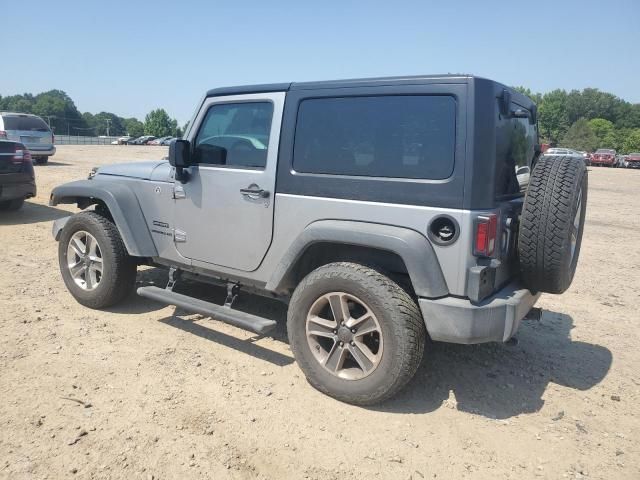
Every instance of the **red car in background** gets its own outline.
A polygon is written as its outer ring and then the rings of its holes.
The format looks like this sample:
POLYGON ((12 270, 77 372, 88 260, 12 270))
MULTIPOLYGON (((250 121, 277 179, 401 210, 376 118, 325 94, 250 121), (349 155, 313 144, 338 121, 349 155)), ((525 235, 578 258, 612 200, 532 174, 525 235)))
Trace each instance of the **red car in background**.
POLYGON ((593 166, 605 166, 612 167, 616 166, 616 150, 612 149, 599 149, 591 155, 590 160, 590 164, 593 166))
POLYGON ((624 166, 628 168, 636 168, 640 169, 640 152, 635 152, 627 155, 624 159, 624 166))

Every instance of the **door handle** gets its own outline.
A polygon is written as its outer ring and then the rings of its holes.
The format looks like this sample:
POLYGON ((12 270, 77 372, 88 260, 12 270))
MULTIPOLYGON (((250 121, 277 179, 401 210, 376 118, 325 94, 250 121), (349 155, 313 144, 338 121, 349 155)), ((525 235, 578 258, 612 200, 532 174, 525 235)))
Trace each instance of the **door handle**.
POLYGON ((244 196, 254 197, 259 198, 268 198, 270 195, 270 191, 262 189, 258 186, 254 184, 255 185, 251 185, 247 188, 240 189, 240 193, 244 196))

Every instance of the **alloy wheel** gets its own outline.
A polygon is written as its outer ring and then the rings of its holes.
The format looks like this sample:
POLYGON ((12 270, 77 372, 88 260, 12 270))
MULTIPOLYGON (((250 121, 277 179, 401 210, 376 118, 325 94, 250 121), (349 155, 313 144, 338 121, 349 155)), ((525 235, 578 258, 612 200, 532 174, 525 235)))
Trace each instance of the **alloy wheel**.
POLYGON ((79 231, 74 233, 70 239, 67 250, 67 265, 72 278, 77 285, 84 290, 89 291, 93 290, 98 287, 102 278, 103 270, 103 260, 101 251, 98 243, 94 236, 85 231, 79 231))
POLYGON ((383 351, 383 340, 382 331, 378 320, 368 305, 356 296, 343 292, 330 292, 319 297, 310 308, 306 320, 306 335, 309 346, 316 360, 328 371, 337 377, 349 380, 361 379, 373 373, 380 363, 383 351))

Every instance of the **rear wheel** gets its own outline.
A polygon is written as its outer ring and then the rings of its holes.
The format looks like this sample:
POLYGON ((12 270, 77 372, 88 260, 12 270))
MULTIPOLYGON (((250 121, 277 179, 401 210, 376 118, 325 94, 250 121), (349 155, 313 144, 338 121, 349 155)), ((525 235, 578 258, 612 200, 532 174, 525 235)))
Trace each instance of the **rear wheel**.
POLYGON ((569 288, 574 276, 580 251, 585 218, 588 187, 587 171, 583 161, 572 158, 559 156, 541 157, 534 169, 526 195, 522 211, 518 243, 522 279, 530 290, 559 294, 569 288))
POLYGON ((107 218, 95 212, 82 212, 71 217, 62 231, 59 243, 59 263, 63 279, 69 291, 79 303, 91 308, 103 308, 116 304, 125 298, 134 288, 137 264, 128 254, 116 226, 107 218))
POLYGON ((46 157, 34 157, 35 163, 39 165, 43 165, 48 163, 48 157, 44 156, 46 157))
POLYGON ((19 210, 23 206, 25 199, 23 198, 18 198, 20 199, 16 199, 4 201, 0 202, 0 211, 14 211, 19 210))
POLYGON ((426 333, 424 322, 416 304, 400 286, 378 271, 360 264, 341 262, 322 266, 305 277, 295 290, 289 305, 287 326, 291 348, 300 367, 314 388, 339 400, 355 404, 366 405, 380 402, 394 395, 413 377, 420 363, 424 350, 426 333))

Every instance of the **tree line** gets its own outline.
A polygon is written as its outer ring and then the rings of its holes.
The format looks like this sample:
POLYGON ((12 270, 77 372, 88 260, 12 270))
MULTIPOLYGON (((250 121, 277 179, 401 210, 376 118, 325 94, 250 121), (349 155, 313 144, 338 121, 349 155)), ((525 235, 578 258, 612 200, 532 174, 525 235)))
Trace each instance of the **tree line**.
POLYGON ((610 148, 622 153, 640 152, 640 104, 632 104, 612 94, 593 88, 586 88, 582 91, 576 90, 567 91, 559 89, 543 94, 535 93, 525 87, 514 87, 519 91, 530 97, 538 106, 538 120, 541 142, 557 146, 590 152, 600 148, 610 148))
POLYGON ((177 120, 171 118, 165 110, 161 108, 153 110, 147 114, 143 122, 133 117, 125 118, 109 112, 102 112, 94 114, 88 112, 80 113, 72 99, 63 90, 51 90, 35 95, 27 93, 22 95, 0 96, 0 111, 6 111, 35 114, 43 118, 50 126, 55 134, 62 135, 97 136, 105 135, 114 136, 130 135, 136 137, 144 135, 152 135, 157 137, 168 136, 181 136, 183 131, 178 125, 177 120))

